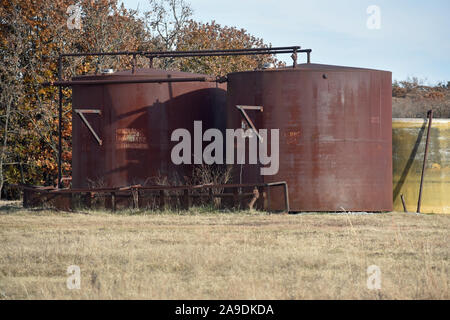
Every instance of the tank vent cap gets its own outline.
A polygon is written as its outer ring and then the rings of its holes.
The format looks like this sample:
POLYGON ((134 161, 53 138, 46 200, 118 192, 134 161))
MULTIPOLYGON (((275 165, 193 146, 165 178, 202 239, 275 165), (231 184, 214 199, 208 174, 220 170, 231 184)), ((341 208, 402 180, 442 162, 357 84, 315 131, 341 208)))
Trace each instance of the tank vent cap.
POLYGON ((264 63, 262 67, 262 69, 270 69, 275 68, 275 64, 273 63, 264 63))
POLYGON ((114 73, 114 69, 109 68, 107 69, 103 69, 101 70, 101 74, 110 74, 114 73))

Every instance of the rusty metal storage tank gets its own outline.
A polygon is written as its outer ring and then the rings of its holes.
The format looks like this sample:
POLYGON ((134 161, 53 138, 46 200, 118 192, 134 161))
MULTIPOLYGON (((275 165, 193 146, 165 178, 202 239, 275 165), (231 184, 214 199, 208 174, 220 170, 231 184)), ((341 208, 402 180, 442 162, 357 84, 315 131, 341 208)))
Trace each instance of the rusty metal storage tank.
POLYGON ((72 188, 101 187, 119 187, 137 184, 147 185, 155 183, 155 179, 169 179, 171 183, 184 183, 185 177, 191 174, 191 165, 174 165, 171 160, 171 149, 176 142, 171 142, 171 133, 178 128, 184 128, 192 132, 195 120, 203 121, 203 128, 223 128, 225 124, 223 117, 226 101, 226 84, 219 84, 214 81, 197 81, 177 82, 207 76, 190 73, 152 69, 139 69, 134 72, 124 71, 108 74, 80 76, 73 79, 73 119, 72 188), (145 83, 153 79, 171 79, 175 82, 145 83), (136 83, 123 83, 128 81, 136 83))
MULTIPOLYGON (((244 183, 261 182, 288 181, 291 211, 391 211, 393 207, 392 190, 392 123, 391 72, 367 69, 307 63, 299 65, 294 68, 277 68, 228 74, 227 128, 234 129, 243 127, 243 116, 236 105, 263 106, 262 112, 257 110, 247 110, 247 114, 257 129, 279 129, 279 171, 274 175, 260 175, 260 164, 252 165, 235 166, 235 181, 244 183)), ((272 197, 272 203, 278 201, 276 197, 272 197)))

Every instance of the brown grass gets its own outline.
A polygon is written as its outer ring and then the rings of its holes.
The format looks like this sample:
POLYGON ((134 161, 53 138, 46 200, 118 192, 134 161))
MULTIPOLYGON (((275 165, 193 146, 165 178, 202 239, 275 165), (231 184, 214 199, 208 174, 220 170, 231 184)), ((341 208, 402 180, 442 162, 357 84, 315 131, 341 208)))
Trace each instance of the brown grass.
POLYGON ((146 212, 115 214, 91 212, 87 215, 60 213, 42 210, 26 211, 16 202, 0 202, 0 299, 134 299, 138 298, 149 299, 449 299, 449 236, 450 216, 413 215, 401 213, 369 215, 271 215, 260 213, 205 213, 161 214, 146 212), (379 265, 382 273, 382 289, 378 291, 367 290, 367 270, 368 265, 379 265), (66 270, 69 265, 78 265, 81 269, 81 290, 69 290, 66 286, 66 270))

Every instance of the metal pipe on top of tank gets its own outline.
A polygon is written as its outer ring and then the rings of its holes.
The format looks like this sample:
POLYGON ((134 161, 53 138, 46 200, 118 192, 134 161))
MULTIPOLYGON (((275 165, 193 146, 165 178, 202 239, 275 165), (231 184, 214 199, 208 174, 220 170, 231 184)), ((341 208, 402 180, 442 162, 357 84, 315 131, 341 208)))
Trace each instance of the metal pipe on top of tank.
POLYGON ((184 82, 220 82, 221 79, 214 77, 194 77, 190 78, 171 78, 149 79, 140 79, 118 80, 81 80, 67 81, 45 82, 41 84, 44 86, 57 86, 61 87, 77 85, 96 85, 103 84, 101 85, 116 84, 121 84, 144 83, 161 83, 184 82))

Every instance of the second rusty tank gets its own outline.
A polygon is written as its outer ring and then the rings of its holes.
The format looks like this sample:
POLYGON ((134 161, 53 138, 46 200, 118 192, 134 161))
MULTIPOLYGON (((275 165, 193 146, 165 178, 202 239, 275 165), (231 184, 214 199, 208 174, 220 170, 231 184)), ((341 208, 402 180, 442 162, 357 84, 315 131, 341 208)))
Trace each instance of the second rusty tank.
POLYGON ((171 150, 175 142, 171 142, 171 134, 175 129, 183 128, 192 133, 195 120, 202 121, 204 128, 220 128, 224 126, 223 114, 226 101, 226 84, 219 84, 214 81, 195 81, 177 82, 195 78, 201 78, 205 75, 153 69, 141 69, 134 72, 130 70, 99 75, 80 76, 73 79, 73 141, 72 164, 72 188, 103 187, 119 187, 137 184, 146 185, 158 183, 183 184, 188 179, 192 168, 188 165, 174 165, 171 160, 171 150), (167 82, 145 82, 160 79, 167 82), (160 181, 166 179, 170 181, 160 181))
MULTIPOLYGON (((227 128, 233 129, 245 127, 244 118, 237 106, 259 106, 263 109, 246 110, 246 114, 257 129, 279 129, 279 171, 273 175, 260 175, 260 164, 235 166, 234 181, 243 183, 288 181, 291 211, 391 211, 393 206, 392 195, 392 106, 391 89, 392 79, 391 72, 377 70, 307 63, 299 65, 294 68, 280 68, 232 73, 228 75, 227 128)), ((277 197, 272 197, 273 206, 277 206, 277 197)))

